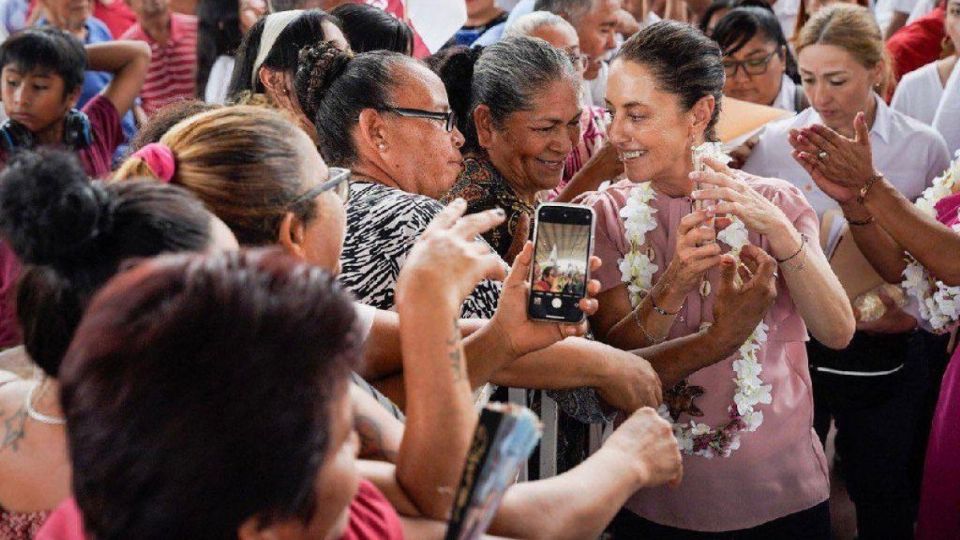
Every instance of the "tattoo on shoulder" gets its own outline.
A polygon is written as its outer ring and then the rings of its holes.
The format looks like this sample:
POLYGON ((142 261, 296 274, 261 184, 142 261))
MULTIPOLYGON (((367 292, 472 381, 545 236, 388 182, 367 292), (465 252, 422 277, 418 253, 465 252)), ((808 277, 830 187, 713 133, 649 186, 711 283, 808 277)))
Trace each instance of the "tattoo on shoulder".
MULTIPOLYGON (((21 407, 11 416, 3 420, 4 428, 3 438, 0 441, 0 452, 9 447, 14 452, 18 451, 19 443, 23 438, 25 433, 24 428, 27 415, 25 409, 21 407)), ((0 417, 3 417, 3 411, 0 411, 0 417)))
POLYGON ((458 318, 454 318, 452 332, 447 341, 448 351, 448 358, 455 377, 455 381, 460 382, 464 377, 464 369, 462 358, 461 337, 458 318))
POLYGON ((380 425, 371 417, 360 415, 354 416, 354 426, 358 434, 361 446, 360 451, 360 458, 382 461, 387 461, 393 463, 397 462, 398 451, 394 449, 387 449, 384 444, 382 432, 380 425))

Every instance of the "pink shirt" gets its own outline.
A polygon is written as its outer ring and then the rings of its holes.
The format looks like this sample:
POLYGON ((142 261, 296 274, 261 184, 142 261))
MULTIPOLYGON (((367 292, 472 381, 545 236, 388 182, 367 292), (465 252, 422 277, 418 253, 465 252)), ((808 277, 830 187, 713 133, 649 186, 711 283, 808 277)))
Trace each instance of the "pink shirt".
MULTIPOLYGON (((954 540, 960 537, 960 430, 957 426, 960 421, 960 346, 954 352, 943 377, 939 396, 931 428, 925 463, 916 536, 917 540, 954 540)), ((939 201, 936 207, 939 222, 951 227, 960 223, 960 194, 954 194, 939 201)))
MULTIPOLYGON (((756 432, 740 432, 741 445, 729 458, 683 455, 683 482, 679 488, 662 487, 637 492, 625 507, 653 522, 677 528, 716 532, 749 528, 814 506, 829 498, 828 469, 822 446, 812 427, 813 401, 805 345, 807 330, 792 301, 783 277, 777 281, 778 298, 764 319, 769 328, 769 338, 758 354, 763 370, 760 376, 764 383, 772 385, 772 404, 757 406, 765 418, 756 432)), ((597 213, 595 252, 605 263, 595 275, 605 291, 622 284, 618 263, 629 249, 619 211, 625 204, 633 184, 623 180, 603 192, 586 194, 579 202, 591 205, 597 213)), ((714 427, 725 422, 735 388, 732 364, 738 354, 696 372, 687 379, 690 384, 702 386, 706 393, 695 403, 705 414, 696 420, 714 427)), ((817 215, 797 188, 782 180, 741 175, 753 188, 780 207, 796 228, 810 239, 806 248, 819 251, 817 215)), ((658 281, 674 255, 679 221, 693 210, 691 199, 660 196, 651 201, 659 226, 645 236, 648 244, 654 248, 658 269, 653 281, 658 281)), ((668 337, 675 338, 698 332, 702 322, 712 321, 714 294, 703 299, 696 290, 689 295, 668 337)), ((750 242, 769 251, 768 239, 750 232, 750 242)), ((715 292, 718 287, 718 273, 715 268, 707 275, 715 292)), ((685 414, 679 420, 690 421, 685 414)))

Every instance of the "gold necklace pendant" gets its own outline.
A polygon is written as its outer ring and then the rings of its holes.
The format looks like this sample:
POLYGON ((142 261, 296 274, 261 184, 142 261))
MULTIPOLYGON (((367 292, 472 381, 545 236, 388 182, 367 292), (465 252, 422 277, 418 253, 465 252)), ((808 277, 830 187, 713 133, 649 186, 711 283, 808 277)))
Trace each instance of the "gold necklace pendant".
POLYGON ((712 288, 711 283, 707 280, 702 280, 700 286, 699 293, 702 298, 706 298, 710 295, 712 288))

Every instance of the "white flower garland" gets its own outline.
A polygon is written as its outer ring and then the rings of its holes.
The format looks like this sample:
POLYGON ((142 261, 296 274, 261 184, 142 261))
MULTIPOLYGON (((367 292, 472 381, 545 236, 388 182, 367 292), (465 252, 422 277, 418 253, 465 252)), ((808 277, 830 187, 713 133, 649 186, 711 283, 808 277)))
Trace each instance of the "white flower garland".
MULTIPOLYGON (((903 272, 904 279, 901 284, 908 294, 917 299, 920 316, 930 323, 933 330, 938 333, 946 333, 960 318, 960 286, 947 286, 941 281, 937 280, 917 261, 913 257, 907 256, 908 265, 903 272)), ((960 181, 960 151, 957 151, 954 161, 946 172, 934 180, 932 186, 926 189, 915 203, 916 207, 929 216, 936 218, 935 205, 943 198, 953 193, 960 181)), ((954 225, 953 230, 960 233, 960 225, 954 225)))
MULTIPOLYGON (((728 410, 730 421, 715 428, 692 420, 687 423, 676 422, 666 405, 660 405, 659 414, 673 424, 673 430, 683 453, 711 458, 717 455, 727 457, 740 446, 739 431, 755 432, 763 422, 763 412, 755 409, 756 405, 772 403, 772 385, 766 384, 759 378, 762 368, 756 354, 767 341, 767 325, 762 321, 738 351, 739 358, 733 362, 735 392, 728 410)), ((625 205, 618 213, 623 220, 630 249, 619 265, 623 282, 627 283, 631 303, 635 308, 653 284, 653 277, 659 267, 654 263, 654 253, 651 247, 644 249, 647 234, 658 226, 655 216, 656 211, 649 203, 657 196, 650 182, 644 182, 633 187, 625 205)), ((738 263, 740 250, 749 243, 747 230, 742 221, 732 216, 732 224, 716 235, 719 241, 729 246, 738 263)), ((730 159, 708 142, 695 150, 695 155, 710 155, 722 161, 730 159)))

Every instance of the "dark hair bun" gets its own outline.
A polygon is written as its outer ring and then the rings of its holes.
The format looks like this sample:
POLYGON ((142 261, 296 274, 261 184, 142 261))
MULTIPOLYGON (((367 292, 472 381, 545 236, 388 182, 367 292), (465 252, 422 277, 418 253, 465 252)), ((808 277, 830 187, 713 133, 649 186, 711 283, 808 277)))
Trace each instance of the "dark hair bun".
POLYGON ((471 89, 475 65, 483 51, 483 47, 475 47, 455 46, 442 50, 426 59, 427 64, 441 79, 447 91, 451 107, 457 115, 458 119, 465 119, 471 114, 470 108, 472 97, 471 89))
POLYGON ((473 124, 472 113, 473 92, 472 87, 475 66, 485 47, 476 47, 454 46, 439 51, 425 60, 429 68, 438 75, 445 87, 451 108, 456 115, 458 129, 464 136, 466 140, 462 151, 478 150, 479 144, 476 140, 475 128, 473 124))
POLYGON ((25 151, 16 154, 0 177, 0 229, 22 261, 31 264, 62 266, 81 256, 96 256, 95 243, 99 236, 110 229, 112 222, 112 210, 109 196, 99 184, 91 183, 74 155, 60 151, 40 150, 36 152, 25 151))
POLYGON ((332 41, 321 41, 312 45, 308 45, 302 48, 299 53, 299 64, 296 71, 294 82, 295 89, 302 108, 310 120, 314 120, 315 114, 321 100, 333 83, 343 74, 353 57, 352 53, 340 50, 332 41))

